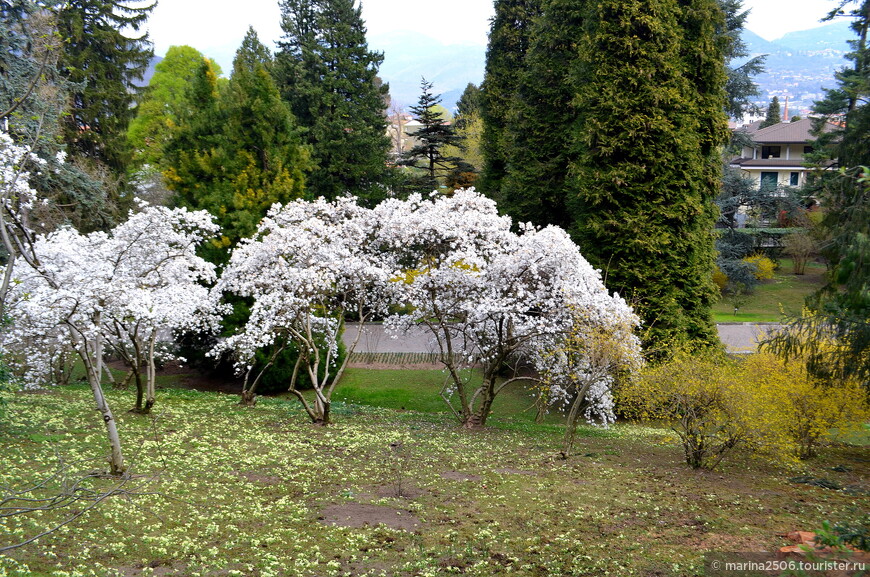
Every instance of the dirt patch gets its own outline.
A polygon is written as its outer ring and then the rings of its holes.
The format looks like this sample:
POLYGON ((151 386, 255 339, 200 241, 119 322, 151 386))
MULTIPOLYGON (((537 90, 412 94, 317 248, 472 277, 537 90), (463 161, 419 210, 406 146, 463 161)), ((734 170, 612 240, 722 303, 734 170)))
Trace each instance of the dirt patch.
POLYGON ((322 523, 345 527, 356 528, 367 526, 375 526, 382 524, 390 528, 411 531, 417 530, 421 524, 419 519, 410 512, 382 506, 356 503, 341 504, 328 506, 324 509, 319 519, 322 523))
POLYGON ((377 487, 374 494, 379 498, 401 498, 411 500, 418 499, 427 493, 427 491, 411 485, 402 484, 401 486, 391 485, 377 487))
POLYGON ((461 472, 459 471, 446 471, 441 473, 441 477, 448 480, 469 481, 478 481, 482 478, 480 476, 461 472))

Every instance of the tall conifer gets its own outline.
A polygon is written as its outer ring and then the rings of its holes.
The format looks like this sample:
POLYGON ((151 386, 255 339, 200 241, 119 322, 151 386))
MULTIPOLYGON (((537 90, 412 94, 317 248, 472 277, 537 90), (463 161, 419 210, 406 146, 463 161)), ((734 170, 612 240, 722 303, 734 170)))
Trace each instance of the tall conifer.
POLYGON ((496 199, 500 198, 503 178, 508 171, 507 158, 509 145, 504 131, 509 124, 516 89, 525 67, 525 55, 531 42, 533 22, 541 12, 542 0, 496 0, 494 6, 495 14, 491 24, 484 79, 481 88, 483 96, 481 109, 484 127, 482 145, 484 156, 484 167, 478 184, 482 192, 496 199))
POLYGON ((569 229, 571 221, 566 206, 566 198, 572 185, 568 177, 568 169, 573 151, 570 145, 571 131, 575 116, 573 105, 574 92, 570 76, 572 63, 577 60, 576 41, 583 33, 583 4, 572 0, 549 0, 544 6, 543 13, 536 18, 522 69, 515 74, 517 78, 506 125, 502 130, 503 158, 507 170, 501 181, 500 208, 518 221, 532 223, 539 226, 554 224, 569 229))
POLYGON ((581 41, 575 75, 577 124, 574 133, 577 157, 570 167, 577 191, 570 200, 578 239, 590 261, 606 270, 608 285, 633 301, 646 322, 650 344, 663 345, 678 341, 712 344, 718 341, 710 312, 716 291, 712 282, 714 199, 718 187, 717 166, 713 153, 726 139, 723 48, 716 41, 716 31, 724 27, 722 14, 713 0, 602 0, 590 7, 587 30, 581 41))
POLYGON ((63 51, 59 64, 63 73, 74 86, 69 112, 65 120, 64 141, 68 143, 70 155, 106 166, 116 178, 123 180, 131 155, 126 138, 127 127, 135 111, 132 106, 135 90, 135 81, 141 79, 153 54, 147 34, 133 35, 142 27, 156 3, 144 4, 123 0, 68 0, 60 4, 57 19, 58 32, 64 40, 63 51))
POLYGON ((349 193, 374 202, 384 197, 388 180, 387 157, 390 141, 386 133, 385 99, 388 89, 376 76, 384 55, 369 50, 360 6, 354 6, 353 0, 281 0, 283 38, 279 44, 277 78, 283 95, 302 126, 307 129, 306 140, 311 147, 315 168, 308 178, 307 193, 310 197, 323 196, 330 199, 349 193))

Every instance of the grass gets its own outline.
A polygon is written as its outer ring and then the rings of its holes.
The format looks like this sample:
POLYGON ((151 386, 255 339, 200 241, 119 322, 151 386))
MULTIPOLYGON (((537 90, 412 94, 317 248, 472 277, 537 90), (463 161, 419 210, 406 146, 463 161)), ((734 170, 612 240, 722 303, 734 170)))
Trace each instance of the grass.
MULTIPOLYGON (((0 555, 0 575, 48 577, 154 575, 288 577, 514 575, 530 577, 600 575, 694 576, 703 574, 705 552, 770 551, 787 544, 782 532, 817 529, 823 520, 849 520, 867 508, 867 447, 830 446, 822 457, 793 470, 738 456, 716 472, 693 471, 684 465, 680 449, 664 429, 620 424, 606 431, 583 427, 575 454, 567 461, 555 458, 561 439, 558 423, 535 427, 520 409, 528 399, 506 397, 496 427, 470 432, 462 430, 431 401, 441 383, 435 375, 412 371, 355 371, 338 393, 334 427, 312 427, 296 404, 280 398, 264 398, 253 408, 240 408, 237 396, 178 389, 159 390, 155 414, 146 416, 124 412, 132 403, 132 391, 109 390, 132 471, 122 491, 36 543, 0 555), (386 513, 389 523, 350 528, 336 524, 353 506, 386 513), (797 476, 829 479, 851 490, 836 490, 788 481, 797 476), (392 408, 364 406, 362 402, 402 403, 392 408), (417 523, 408 530, 390 527, 399 521, 417 523), (378 392, 362 393, 373 382, 378 392)), ((89 472, 105 468, 106 437, 87 388, 80 384, 41 392, 11 394, 6 420, 0 423, 0 484, 4 495, 35 485, 63 464, 67 474, 26 496, 51 496, 89 472)), ((0 518, 0 546, 34 535, 85 509, 85 500, 61 509, 0 518)), ((89 477, 82 488, 102 492, 116 485, 113 479, 89 477)))
MULTIPOLYGON (((399 410, 407 410, 420 412, 449 414, 449 409, 441 396, 446 374, 439 370, 410 370, 396 369, 375 371, 361 368, 348 368, 334 394, 334 399, 357 405, 375 406, 399 410)), ((534 396, 520 383, 516 383, 503 390, 495 400, 491 417, 496 424, 507 418, 512 421, 533 422, 535 417, 534 396)), ((466 373, 472 386, 480 385, 480 376, 476 373, 470 376, 466 373)), ((562 422, 560 418, 551 414, 545 419, 546 423, 562 422)))
POLYGON ((724 296, 714 306, 714 319, 717 323, 740 322, 781 322, 783 309, 786 313, 799 313, 807 296, 822 286, 826 269, 823 264, 808 262, 805 275, 793 275, 792 259, 782 259, 773 279, 756 286, 753 292, 740 307, 737 314, 734 314, 732 301, 728 296, 724 296))

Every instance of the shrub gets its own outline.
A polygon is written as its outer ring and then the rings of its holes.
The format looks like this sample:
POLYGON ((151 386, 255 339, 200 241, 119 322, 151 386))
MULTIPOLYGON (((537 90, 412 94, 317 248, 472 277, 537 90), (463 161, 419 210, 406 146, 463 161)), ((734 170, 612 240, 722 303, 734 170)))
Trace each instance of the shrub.
POLYGON ((756 280, 771 280, 774 276, 775 264, 771 259, 766 256, 760 254, 756 254, 744 258, 743 261, 754 268, 753 275, 756 280))
POLYGON ((804 362, 788 362, 770 353, 759 353, 750 356, 745 360, 743 370, 748 385, 755 388, 759 403, 755 410, 758 432, 759 450, 774 454, 778 453, 785 459, 793 458, 806 459, 814 456, 818 445, 835 428, 840 435, 859 430, 864 422, 870 418, 866 397, 859 383, 853 381, 826 386, 807 372, 804 362))
POLYGON ((746 421, 747 387, 742 386, 735 363, 724 358, 684 353, 679 353, 670 361, 644 369, 638 377, 619 389, 618 401, 623 413, 630 417, 669 420, 683 447, 687 463, 694 468, 713 468, 720 463, 727 453, 750 437, 751 425, 746 421))
POLYGON ((728 284, 728 278, 726 274, 717 265, 714 269, 713 276, 713 282, 716 284, 720 291, 724 291, 728 284))
POLYGON ((682 444, 688 464, 695 468, 714 468, 733 449, 739 446, 782 462, 791 462, 813 456, 820 443, 835 429, 841 434, 857 429, 870 417, 865 396, 859 383, 842 383, 835 387, 825 387, 806 372, 803 363, 788 363, 770 353, 757 353, 740 360, 730 360, 722 357, 679 354, 669 362, 645 369, 639 378, 621 387, 618 399, 622 412, 631 417, 662 419, 670 421, 682 444))
POLYGON ((816 251, 817 243, 811 234, 807 230, 802 230, 790 234, 785 237, 783 243, 784 247, 782 251, 793 259, 793 273, 796 275, 804 275, 806 264, 816 251))

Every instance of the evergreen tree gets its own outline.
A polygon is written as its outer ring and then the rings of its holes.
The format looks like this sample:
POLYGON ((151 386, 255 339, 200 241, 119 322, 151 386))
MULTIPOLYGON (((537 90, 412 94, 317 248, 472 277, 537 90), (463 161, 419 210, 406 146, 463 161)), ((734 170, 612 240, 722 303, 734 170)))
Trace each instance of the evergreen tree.
MULTIPOLYGON (((158 168, 162 161, 164 148, 171 139, 172 133, 178 128, 179 115, 190 106, 185 100, 188 94, 188 87, 202 65, 205 58, 198 50, 189 46, 171 46, 162 61, 155 66, 155 70, 147 88, 139 97, 135 115, 128 128, 128 140, 133 152, 133 163, 137 168, 146 165, 158 168)), ((211 67, 215 74, 220 75, 221 71, 218 65, 212 61, 211 67)))
POLYGON ((474 83, 469 83, 457 103, 457 113, 454 119, 453 127, 457 140, 457 145, 445 147, 444 151, 447 156, 454 156, 458 158, 457 165, 448 177, 447 185, 455 188, 476 186, 479 174, 483 167, 482 142, 483 123, 481 113, 482 92, 474 83))
POLYGON ((157 2, 144 5, 126 0, 71 0, 63 2, 57 18, 58 32, 65 42, 60 63, 63 74, 76 87, 72 90, 70 110, 64 125, 64 140, 69 146, 70 155, 108 168, 112 175, 123 181, 130 158, 126 137, 128 124, 134 113, 132 105, 136 88, 134 81, 142 78, 153 53, 146 33, 132 38, 125 35, 142 27, 157 2))
POLYGON ((777 96, 774 96, 768 107, 765 118, 759 126, 759 129, 775 125, 782 122, 780 104, 777 96))
POLYGON ((652 0, 604 0, 590 6, 572 78, 577 119, 573 132, 577 154, 570 167, 576 192, 569 201, 575 221, 574 232, 590 262, 605 269, 609 286, 634 302, 648 329, 648 345, 663 346, 685 341, 712 345, 718 341, 710 310, 717 291, 712 282, 714 206, 713 201, 719 186, 717 149, 726 139, 723 48, 716 35, 724 26, 722 13, 713 0, 652 0))
POLYGON ((545 3, 543 12, 535 21, 523 67, 517 75, 506 126, 502 131, 502 155, 506 172, 501 180, 500 209, 520 222, 530 222, 539 226, 553 224, 569 229, 572 221, 566 206, 566 199, 574 185, 568 181, 568 169, 574 152, 570 144, 571 128, 576 116, 573 104, 574 93, 570 69, 577 59, 576 42, 584 33, 584 5, 573 0, 551 0, 545 3))
POLYGON ((50 7, 40 6, 30 0, 0 1, 0 120, 4 129, 19 143, 30 147, 47 164, 31 170, 30 185, 39 192, 40 200, 31 210, 31 225, 44 232, 62 224, 69 224, 84 232, 104 227, 113 220, 112 208, 100 183, 78 167, 76 162, 59 162, 58 155, 66 148, 61 142, 61 121, 67 108, 71 86, 57 68, 63 47, 63 40, 57 31, 55 11, 50 7))
POLYGON ((750 98, 759 94, 758 87, 752 78, 764 71, 765 55, 746 58, 750 55, 748 47, 741 37, 749 11, 742 9, 743 0, 719 0, 719 4, 725 15, 725 27, 722 31, 726 41, 724 49, 728 79, 725 88, 727 96, 726 113, 732 118, 741 118, 746 112, 756 108, 752 103, 750 98))
POLYGON ((354 6, 353 0, 281 0, 283 38, 279 45, 277 77, 282 94, 301 125, 307 129, 306 136, 315 166, 307 181, 307 195, 311 198, 321 196, 331 199, 352 193, 373 203, 385 197, 389 176, 387 162, 390 140, 386 133, 386 97, 388 89, 376 76, 384 55, 369 50, 360 6, 354 6))
POLYGON ((870 53, 867 36, 870 29, 870 0, 864 0, 849 12, 844 9, 850 3, 842 0, 828 17, 847 16, 853 18, 852 29, 857 37, 849 42, 853 50, 847 55, 853 66, 836 73, 837 87, 826 92, 826 97, 815 104, 814 111, 820 115, 816 128, 815 156, 818 161, 836 159, 841 167, 839 171, 818 171, 820 181, 815 192, 826 212, 822 227, 828 238, 824 251, 829 262, 828 281, 822 289, 807 299, 807 313, 795 318, 772 342, 775 351, 807 360, 809 369, 835 384, 849 378, 859 379, 870 395, 870 292, 870 149, 867 144, 870 139, 870 53))
POLYGON ((483 94, 482 105, 483 131, 482 147, 484 156, 484 166, 479 183, 482 192, 493 198, 500 199, 503 179, 508 170, 505 128, 509 124, 514 95, 525 66, 525 55, 530 45, 532 24, 541 12, 542 0, 496 0, 494 4, 495 14, 492 20, 486 57, 485 74, 481 89, 483 94))
POLYGON ((227 257, 227 248, 254 232, 259 222, 273 203, 284 203, 303 196, 305 173, 310 164, 308 151, 301 143, 301 136, 288 106, 281 98, 270 72, 271 56, 250 28, 233 62, 233 72, 226 89, 221 90, 214 69, 209 61, 202 62, 186 99, 191 108, 180 116, 181 127, 167 148, 169 165, 165 174, 168 186, 177 193, 176 201, 179 205, 207 210, 216 216, 224 235, 207 256, 213 262, 221 262, 227 257))
POLYGON ((425 175, 416 185, 430 190, 438 187, 438 178, 444 176, 456 167, 457 157, 445 155, 445 147, 457 144, 457 138, 451 125, 446 121, 444 113, 439 110, 440 96, 432 93, 433 84, 423 78, 421 84, 422 92, 417 104, 410 109, 415 119, 422 125, 412 136, 419 142, 408 151, 402 163, 406 165, 423 169, 425 175))
POLYGON ((456 115, 454 124, 457 129, 462 128, 464 123, 469 119, 480 116, 482 103, 482 92, 480 88, 473 83, 468 83, 456 104, 456 115))

